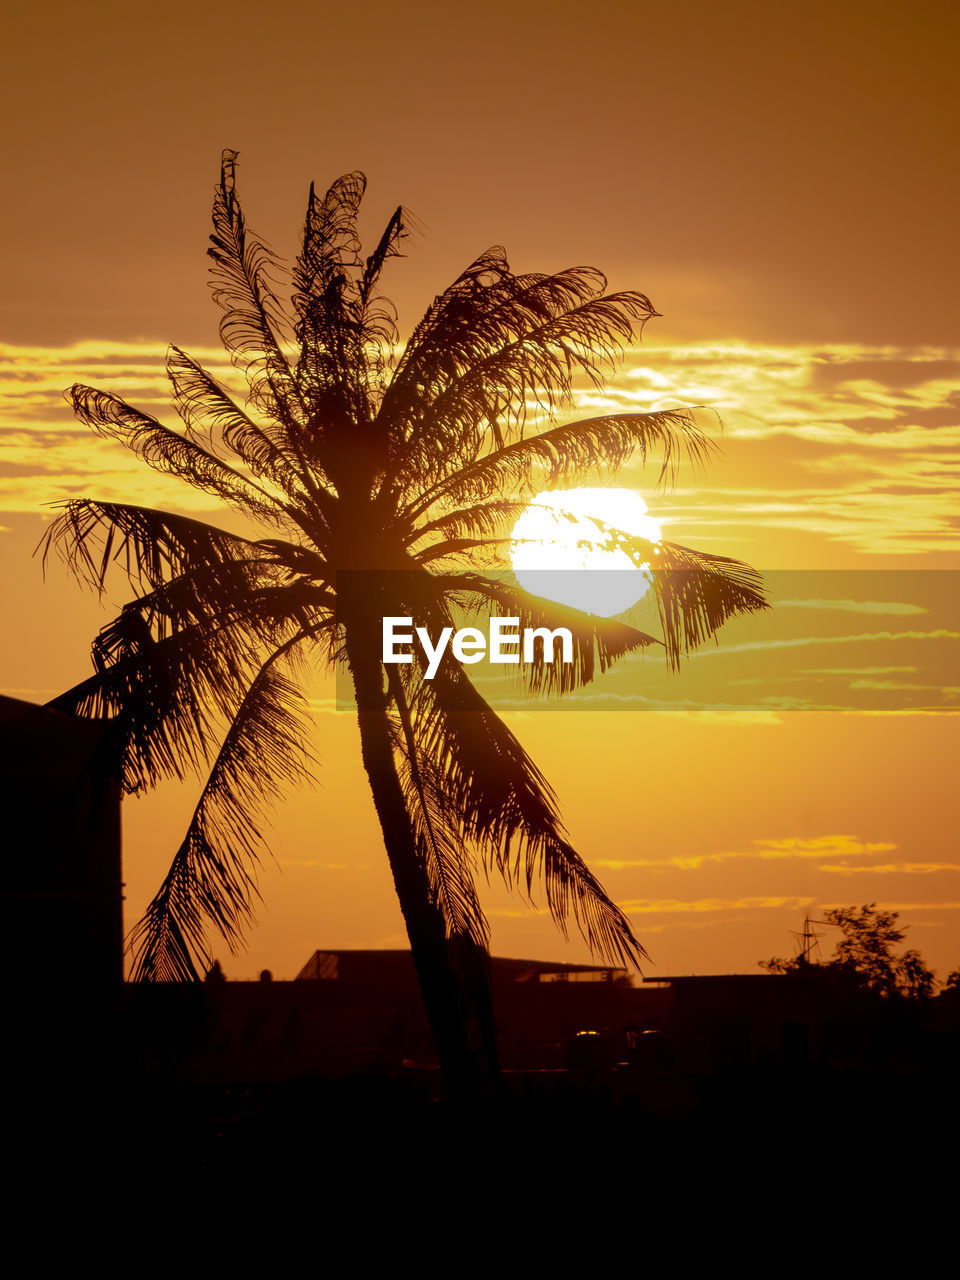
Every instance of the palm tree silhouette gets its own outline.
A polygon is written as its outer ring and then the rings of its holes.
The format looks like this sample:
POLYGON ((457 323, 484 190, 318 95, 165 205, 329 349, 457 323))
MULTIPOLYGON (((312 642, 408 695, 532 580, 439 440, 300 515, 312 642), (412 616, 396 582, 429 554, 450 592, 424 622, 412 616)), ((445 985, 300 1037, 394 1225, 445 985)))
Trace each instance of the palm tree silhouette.
POLYGON ((311 766, 300 678, 309 654, 352 673, 364 761, 432 1030, 451 1090, 468 1091, 482 1061, 492 1071, 496 1055, 485 975, 489 931, 475 886, 475 859, 530 892, 541 879, 550 911, 564 932, 571 915, 596 955, 634 964, 645 954, 629 924, 567 839, 549 786, 516 738, 454 661, 426 682, 421 664, 383 666, 380 618, 411 615, 437 633, 456 608, 505 612, 530 626, 570 626, 576 642, 572 665, 542 659, 522 669, 532 694, 576 689, 624 654, 660 643, 672 665, 734 614, 764 607, 757 574, 737 562, 609 532, 610 540, 651 565, 662 637, 531 597, 506 576, 483 573, 509 545, 509 529, 533 492, 658 451, 664 479, 684 452, 697 462, 711 446, 688 412, 627 413, 556 426, 578 372, 597 383, 654 309, 640 292, 607 293, 605 277, 591 267, 516 276, 499 246, 482 254, 434 302, 401 348, 392 305, 379 293, 380 272, 407 235, 409 216, 398 208, 372 253, 363 258, 355 226, 366 179, 359 172, 342 177, 321 197, 311 187, 289 316, 277 299, 278 261, 246 227, 235 187, 236 153, 227 151, 215 195, 210 253, 222 341, 250 387, 242 406, 188 354, 171 347, 166 368, 184 430, 172 430, 111 394, 78 384, 67 393, 80 420, 267 529, 267 536, 245 536, 183 515, 87 498, 66 502, 46 538, 83 580, 102 592, 112 565, 125 571, 137 595, 93 641, 94 675, 54 701, 63 710, 112 720, 113 767, 130 793, 202 768, 207 778, 189 827, 160 888, 134 932, 134 978, 150 981, 195 980, 211 960, 206 934, 212 927, 233 947, 253 916, 261 805, 311 766))

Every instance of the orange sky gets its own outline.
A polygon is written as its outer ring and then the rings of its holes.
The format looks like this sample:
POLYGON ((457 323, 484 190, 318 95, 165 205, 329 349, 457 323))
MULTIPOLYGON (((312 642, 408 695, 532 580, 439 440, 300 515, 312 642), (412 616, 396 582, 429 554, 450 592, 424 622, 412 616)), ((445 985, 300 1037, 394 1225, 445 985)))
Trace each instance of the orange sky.
MULTIPOLYGON (((240 187, 251 222, 289 255, 308 186, 360 166, 369 174, 369 231, 401 200, 420 218, 421 233, 387 279, 407 331, 424 304, 488 243, 505 242, 516 269, 554 269, 582 261, 605 268, 615 286, 644 288, 663 313, 604 393, 581 396, 583 412, 684 403, 717 406, 726 424, 722 457, 705 478, 683 474, 672 493, 653 493, 651 475, 627 472, 673 540, 746 559, 763 570, 802 570, 809 599, 831 594, 823 571, 863 570, 853 610, 780 610, 770 625, 806 642, 840 621, 866 640, 813 646, 774 689, 751 701, 710 693, 704 664, 654 711, 509 712, 511 722, 559 791, 573 836, 633 920, 661 972, 751 968, 759 958, 788 951, 804 910, 870 900, 901 908, 913 942, 942 973, 960 963, 960 861, 953 846, 957 663, 952 569, 959 568, 960 344, 956 315, 955 11, 944 4, 912 6, 631 5, 490 5, 457 19, 447 6, 365 6, 332 19, 305 5, 228 5, 54 6, 10 19, 11 64, 5 85, 3 159, 9 194, 0 209, 4 288, 0 308, 0 566, 6 603, 0 688, 39 701, 88 673, 87 641, 107 617, 54 566, 44 587, 30 552, 43 530, 42 504, 76 493, 200 509, 190 494, 75 426, 58 393, 77 378, 119 393, 159 414, 166 404, 158 361, 171 340, 220 369, 203 259, 210 199, 222 146, 241 149, 240 187), (919 606, 905 583, 912 570, 937 571, 919 606), (863 714, 789 709, 842 704, 863 714)), ((246 956, 223 959, 227 973, 292 975, 315 946, 396 945, 401 930, 349 719, 329 710, 330 688, 315 689, 322 788, 296 797, 276 819, 275 866, 263 872, 264 911, 246 956)), ((192 803, 188 792, 124 805, 129 921, 156 885, 192 803)), ((495 890, 489 897, 496 951, 575 959, 547 920, 495 890)))

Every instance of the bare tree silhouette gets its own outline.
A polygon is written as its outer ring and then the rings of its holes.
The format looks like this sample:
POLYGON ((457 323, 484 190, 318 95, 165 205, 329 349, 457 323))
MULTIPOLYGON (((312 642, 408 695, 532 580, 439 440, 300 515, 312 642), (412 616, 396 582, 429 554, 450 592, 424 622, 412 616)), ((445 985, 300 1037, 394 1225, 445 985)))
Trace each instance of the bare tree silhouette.
POLYGON ((393 307, 378 290, 382 270, 407 236, 408 214, 397 208, 371 254, 363 257, 355 225, 366 179, 358 172, 339 178, 322 197, 311 188, 289 312, 278 301, 279 261, 247 228, 235 188, 235 153, 225 151, 213 209, 212 274, 224 345, 250 386, 243 405, 182 349, 170 348, 167 369, 183 430, 173 430, 107 392, 76 384, 68 394, 80 420, 267 529, 267 536, 243 536, 180 514, 87 498, 66 502, 47 538, 81 578, 102 592, 110 568, 119 564, 138 594, 93 641, 94 676, 54 701, 74 714, 112 718, 117 769, 128 793, 203 767, 207 779, 183 843, 134 935, 136 979, 193 980, 210 965, 209 928, 235 946, 253 915, 261 806, 310 767, 299 678, 307 654, 350 667, 356 693, 363 758, 432 1029, 451 1089, 469 1090, 481 1060, 496 1064, 484 975, 489 933, 475 885, 476 859, 528 891, 541 880, 551 914, 564 931, 571 915, 596 955, 634 964, 644 953, 629 924, 567 839, 551 788, 518 741, 455 662, 425 682, 421 665, 383 667, 380 651, 380 617, 412 615, 432 629, 449 624, 452 608, 497 609, 533 626, 572 627, 576 659, 569 667, 543 661, 523 669, 532 693, 577 688, 625 654, 658 643, 673 664, 733 615, 764 607, 757 574, 738 562, 610 532, 639 561, 651 561, 662 636, 551 604, 483 571, 509 546, 509 530, 531 493, 656 452, 665 481, 683 453, 696 463, 710 455, 710 443, 688 412, 626 413, 557 426, 578 373, 598 384, 654 309, 640 292, 607 293, 605 277, 590 267, 516 276, 499 246, 482 254, 430 306, 404 346, 399 344, 393 307))

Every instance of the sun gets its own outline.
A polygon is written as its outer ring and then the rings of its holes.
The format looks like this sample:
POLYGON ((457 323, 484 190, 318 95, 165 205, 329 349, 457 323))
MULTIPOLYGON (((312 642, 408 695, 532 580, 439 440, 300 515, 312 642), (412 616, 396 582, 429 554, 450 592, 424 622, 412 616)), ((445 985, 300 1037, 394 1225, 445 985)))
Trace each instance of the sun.
POLYGON ((607 547, 611 528, 657 543, 662 539, 660 524, 648 514, 647 505, 636 491, 624 488, 579 488, 541 493, 529 503, 512 530, 511 563, 518 581, 530 593, 600 616, 614 616, 627 610, 645 596, 651 581, 648 564, 637 564, 624 550, 607 547))

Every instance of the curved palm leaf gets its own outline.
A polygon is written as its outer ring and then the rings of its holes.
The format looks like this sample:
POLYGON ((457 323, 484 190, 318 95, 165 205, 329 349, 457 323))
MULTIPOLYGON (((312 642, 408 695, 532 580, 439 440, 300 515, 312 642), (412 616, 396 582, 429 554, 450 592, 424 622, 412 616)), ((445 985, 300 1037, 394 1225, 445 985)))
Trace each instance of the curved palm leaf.
POLYGON ((195 436, 205 435, 212 440, 219 437, 226 449, 239 456, 255 476, 268 479, 279 486, 287 498, 295 502, 302 499, 306 479, 297 468, 295 458, 277 443, 266 428, 255 423, 246 410, 239 406, 217 380, 180 348, 171 345, 166 367, 173 391, 174 404, 189 433, 195 436))
POLYGON ((442 667, 432 681, 419 681, 411 701, 415 709, 414 725, 418 750, 443 779, 443 795, 463 838, 477 844, 508 886, 524 885, 529 897, 536 882, 542 878, 549 910, 565 937, 570 914, 593 952, 615 963, 636 964, 645 954, 625 915, 610 899, 567 838, 556 807, 556 799, 548 783, 513 734, 480 695, 461 669, 452 664, 442 667))
POLYGON ((119 564, 130 582, 142 589, 146 586, 155 589, 200 564, 220 565, 262 554, 254 542, 210 524, 182 515, 134 505, 84 499, 72 499, 58 505, 61 510, 42 540, 44 567, 50 554, 56 550, 76 576, 102 594, 112 565, 119 564))
POLYGON ((306 415, 298 387, 283 350, 284 330, 288 324, 273 290, 273 280, 281 274, 278 261, 256 237, 249 234, 236 191, 235 177, 237 153, 227 149, 222 156, 220 180, 215 195, 212 218, 213 229, 207 254, 212 259, 211 284, 214 301, 224 312, 220 325, 220 335, 229 356, 246 375, 253 404, 276 424, 280 439, 303 425, 306 415))
POLYGON ((135 409, 111 394, 76 383, 69 392, 75 415, 99 432, 126 445, 149 465, 159 471, 175 475, 209 495, 273 523, 286 523, 280 503, 255 483, 193 441, 163 426, 150 416, 135 409))
POLYGON ((307 735, 298 688, 273 668, 282 651, 260 669, 232 719, 186 833, 164 882, 132 934, 134 979, 153 981, 198 979, 196 960, 211 964, 205 936, 211 921, 231 947, 252 915, 254 898, 259 897, 255 876, 262 832, 257 816, 265 800, 277 800, 283 784, 309 777, 305 767, 307 735))

